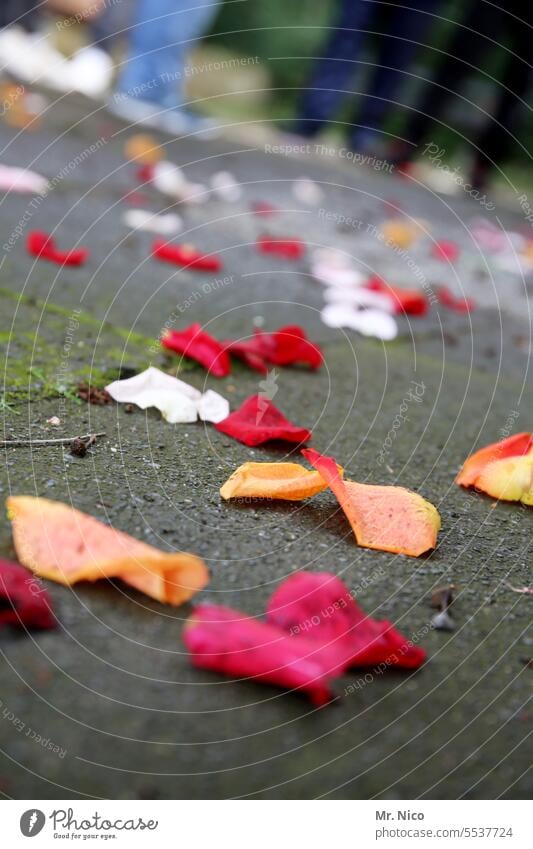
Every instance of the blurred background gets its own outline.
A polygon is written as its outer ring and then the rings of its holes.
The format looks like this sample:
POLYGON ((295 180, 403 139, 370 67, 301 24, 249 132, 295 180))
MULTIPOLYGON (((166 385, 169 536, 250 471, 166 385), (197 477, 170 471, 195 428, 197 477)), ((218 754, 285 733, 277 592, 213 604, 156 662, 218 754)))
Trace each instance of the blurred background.
MULTIPOLYGON (((157 76, 175 76, 166 87, 175 89, 176 97, 194 102, 194 111, 236 125, 247 123, 246 132, 276 129, 338 143, 416 170, 439 191, 452 194, 461 190, 451 177, 426 158, 421 169, 415 164, 428 140, 442 153, 438 160, 465 170, 477 190, 493 181, 503 197, 516 177, 525 191, 531 182, 529 144, 533 127, 530 111, 530 16, 526 5, 513 0, 502 9, 486 0, 413 0, 405 5, 364 0, 302 0, 291 5, 283 0, 229 0, 205 5, 168 0, 56 0, 39 4, 3 1, 0 43, 4 104, 10 101, 9 81, 27 77, 24 65, 31 59, 20 36, 32 39, 33 78, 59 89, 64 84, 105 100, 114 91, 134 93, 134 100, 149 101, 158 96, 168 109, 171 95, 148 90, 155 62, 134 73, 130 62, 142 39, 145 51, 158 50, 157 76), (65 78, 51 50, 76 61, 65 78), (141 79, 141 84, 126 86, 126 80, 141 79), (95 48, 90 56, 82 49, 90 44, 95 48), (167 39, 169 51, 158 51, 167 39)), ((23 120, 16 110, 3 108, 3 117, 12 121, 23 120)), ((125 118, 137 117, 123 105, 125 118)))

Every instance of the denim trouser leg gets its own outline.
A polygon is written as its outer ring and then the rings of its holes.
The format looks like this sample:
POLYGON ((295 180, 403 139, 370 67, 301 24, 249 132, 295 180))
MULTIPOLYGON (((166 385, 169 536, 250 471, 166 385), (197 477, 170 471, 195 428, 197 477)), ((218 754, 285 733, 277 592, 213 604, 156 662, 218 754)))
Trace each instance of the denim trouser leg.
POLYGON ((219 0, 137 0, 134 22, 130 31, 128 55, 118 81, 117 92, 169 108, 180 106, 183 101, 183 84, 186 55, 209 25, 218 7, 219 0))
POLYGON ((405 84, 407 76, 420 44, 424 43, 428 30, 435 25, 435 19, 431 13, 438 14, 442 4, 441 0, 411 0, 406 6, 391 9, 386 28, 380 35, 377 55, 373 73, 370 77, 367 91, 363 97, 357 116, 359 127, 354 130, 354 139, 356 148, 358 138, 378 137, 388 113, 394 107, 401 87, 405 84))
POLYGON ((364 30, 368 27, 375 10, 372 3, 361 0, 343 0, 339 19, 337 20, 321 56, 314 64, 311 78, 303 95, 299 108, 298 131, 310 136, 319 131, 321 125, 332 118, 345 94, 344 89, 354 74, 356 61, 367 34, 364 30))

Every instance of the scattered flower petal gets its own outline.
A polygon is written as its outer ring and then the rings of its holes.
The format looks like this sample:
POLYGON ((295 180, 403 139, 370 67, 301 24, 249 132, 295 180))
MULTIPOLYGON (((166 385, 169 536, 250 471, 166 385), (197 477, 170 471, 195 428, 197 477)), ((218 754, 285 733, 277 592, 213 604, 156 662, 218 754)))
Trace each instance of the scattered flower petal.
POLYGON ((214 174, 209 181, 214 195, 224 201, 231 203, 239 201, 242 196, 242 188, 232 173, 227 171, 221 171, 214 174))
POLYGON ((337 465, 332 458, 321 455, 313 449, 303 449, 302 454, 322 475, 337 498, 350 523, 358 544, 364 547, 414 556, 418 556, 435 547, 440 526, 440 517, 434 506, 416 493, 399 486, 380 486, 361 484, 341 478, 337 465))
POLYGON ((44 586, 26 569, 16 563, 0 560, 0 625, 12 625, 29 628, 51 629, 56 627, 56 621, 52 609, 51 600, 44 586))
POLYGON ((141 209, 133 209, 125 211, 122 218, 124 225, 134 230, 142 230, 163 235, 169 235, 178 232, 182 229, 182 219, 174 213, 160 214, 141 209))
POLYGON ((163 159, 163 152, 155 137, 148 134, 139 133, 128 138, 124 146, 124 154, 126 159, 145 165, 155 165, 163 159))
POLYGON ((398 248, 408 248, 421 236, 421 230, 419 225, 402 219, 391 219, 382 223, 380 229, 385 239, 398 248))
POLYGON ((295 198, 301 203, 311 206, 315 206, 320 203, 324 196, 323 190, 321 188, 316 182, 308 178, 300 178, 292 183, 292 192, 295 198))
POLYGON ((286 419, 280 411, 265 396, 255 395, 247 399, 238 410, 232 413, 223 421, 215 425, 217 430, 249 446, 256 446, 272 440, 282 440, 293 443, 303 443, 309 441, 312 435, 310 430, 296 426, 286 419))
POLYGON ((25 169, 4 165, 0 165, 0 191, 8 192, 25 193, 41 195, 45 195, 49 188, 49 184, 48 180, 35 172, 25 169))
POLYGON ((198 403, 198 415, 201 420, 217 424, 228 417, 230 412, 229 402, 223 396, 212 390, 207 390, 201 397, 198 403))
POLYGON ((191 423, 197 421, 198 415, 203 421, 217 422, 229 416, 229 403, 219 394, 210 390, 203 394, 194 387, 154 367, 150 367, 143 372, 131 378, 115 381, 106 388, 112 398, 121 403, 135 404, 142 409, 153 407, 157 408, 169 423, 191 423))
POLYGON ((433 257, 444 262, 454 262, 459 256, 459 248, 455 242, 447 240, 441 240, 434 243, 432 249, 431 253, 433 257))
POLYGON ((164 160, 154 165, 151 179, 154 186, 157 190, 179 201, 184 202, 198 204, 206 202, 208 198, 208 193, 203 185, 190 182, 180 168, 173 163, 164 160))
POLYGON ((162 337, 161 342, 164 348, 185 356, 198 362, 215 376, 220 377, 227 376, 231 370, 229 355, 220 342, 204 331, 199 323, 194 323, 182 331, 170 330, 162 337))
POLYGON ((324 291, 324 298, 327 303, 340 304, 344 305, 350 308, 370 308, 379 310, 388 313, 395 313, 396 310, 393 298, 386 294, 372 291, 363 287, 353 289, 349 289, 345 287, 331 286, 324 291))
POLYGON ((343 251, 332 248, 321 248, 313 251, 311 267, 311 272, 314 278, 327 286, 345 287, 350 289, 359 286, 365 282, 365 276, 353 266, 353 259, 343 251))
POLYGON ((475 303, 471 298, 461 297, 457 297, 446 287, 440 286, 437 291, 437 296, 439 301, 443 306, 460 313, 470 313, 475 307, 475 303))
POLYGON ((62 265, 77 266, 84 264, 89 255, 88 249, 82 248, 65 251, 58 250, 54 239, 48 233, 37 231, 33 231, 28 234, 26 243, 29 254, 36 257, 58 263, 62 265))
POLYGON ((418 290, 413 290, 405 289, 388 284, 380 278, 376 276, 371 278, 367 281, 366 286, 369 290, 386 294, 393 298, 395 305, 395 309, 396 313, 402 313, 410 315, 425 315, 428 310, 428 301, 424 293, 418 290))
POLYGON ((287 260, 298 260, 303 256, 305 249, 303 242, 299 239, 291 238, 278 237, 267 235, 263 235, 258 237, 256 244, 260 252, 274 255, 287 260))
POLYGON ((20 562, 40 576, 67 585, 83 581, 94 581, 105 578, 118 578, 149 596, 164 603, 178 605, 188 600, 208 583, 207 567, 201 559, 189 553, 165 553, 118 530, 103 524, 94 518, 64 504, 46 499, 25 496, 7 498, 8 516, 11 520, 15 547, 20 562))
POLYGON ((387 342, 397 337, 398 329, 395 319, 389 313, 375 309, 356 309, 344 303, 329 303, 320 313, 321 319, 325 325, 334 328, 349 328, 357 331, 366 336, 371 336, 387 342))
POLYGON ((426 658, 425 652, 394 628, 393 624, 385 620, 376 620, 364 613, 343 581, 336 576, 325 572, 297 572, 282 582, 270 599, 267 608, 267 620, 290 634, 297 642, 301 639, 321 643, 329 660, 328 668, 342 670, 349 667, 367 667, 382 664, 392 667, 418 668, 426 658))
POLYGON ((520 433, 488 446, 476 452, 467 459, 456 479, 457 484, 467 488, 473 487, 497 499, 507 501, 518 501, 527 506, 533 506, 533 433, 520 433))
POLYGON ((319 368, 323 362, 321 349, 307 338, 305 331, 299 325, 288 325, 280 328, 272 333, 265 333, 255 328, 254 336, 248 339, 233 341, 229 340, 225 341, 225 347, 228 352, 241 359, 251 368, 264 374, 268 373, 268 364, 284 367, 291 365, 307 365, 313 369, 319 368))
POLYGON ((298 501, 313 496, 327 488, 327 484, 318 471, 309 471, 299 464, 295 463, 263 463, 247 462, 236 469, 220 490, 220 494, 224 500, 244 497, 298 501))
POLYGON ((183 632, 184 642, 196 667, 213 671, 232 677, 248 678, 292 690, 300 690, 308 694, 314 705, 323 705, 333 698, 328 681, 334 676, 327 666, 320 645, 304 639, 295 640, 279 628, 223 606, 205 604, 196 607, 183 632))
POLYGON ((171 244, 162 240, 156 240, 152 247, 152 255, 159 259, 182 267, 189 268, 200 271, 219 271, 222 267, 222 263, 219 257, 214 254, 207 255, 203 254, 191 245, 186 244, 178 245, 171 244))
POLYGON ((251 208, 253 213, 261 217, 271 217, 278 213, 279 209, 274 205, 270 203, 262 201, 259 201, 252 203, 251 208))

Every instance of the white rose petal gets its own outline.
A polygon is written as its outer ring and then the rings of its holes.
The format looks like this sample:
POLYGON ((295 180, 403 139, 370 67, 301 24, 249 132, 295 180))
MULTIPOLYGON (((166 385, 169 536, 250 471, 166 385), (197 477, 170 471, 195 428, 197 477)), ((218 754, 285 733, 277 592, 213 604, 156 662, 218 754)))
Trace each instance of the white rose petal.
POLYGON ((217 423, 228 417, 230 411, 229 402, 224 397, 212 390, 208 390, 202 397, 198 403, 197 407, 199 416, 201 420, 210 422, 217 423))

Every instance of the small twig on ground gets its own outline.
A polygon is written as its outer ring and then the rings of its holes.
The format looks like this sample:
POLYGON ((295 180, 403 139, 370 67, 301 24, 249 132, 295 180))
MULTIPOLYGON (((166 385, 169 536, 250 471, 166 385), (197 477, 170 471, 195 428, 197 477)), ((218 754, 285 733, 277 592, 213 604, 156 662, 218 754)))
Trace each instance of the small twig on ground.
POLYGON ((80 437, 66 437, 46 439, 22 439, 4 440, 0 441, 0 447, 10 447, 29 446, 27 447, 65 444, 69 444, 78 439, 84 441, 88 441, 89 446, 98 438, 105 436, 105 432, 88 434, 80 437))

